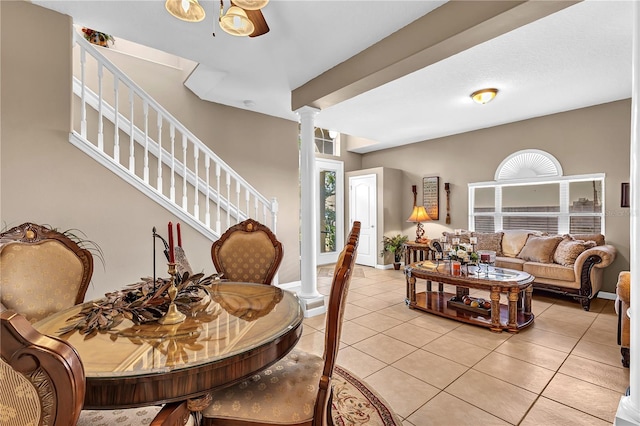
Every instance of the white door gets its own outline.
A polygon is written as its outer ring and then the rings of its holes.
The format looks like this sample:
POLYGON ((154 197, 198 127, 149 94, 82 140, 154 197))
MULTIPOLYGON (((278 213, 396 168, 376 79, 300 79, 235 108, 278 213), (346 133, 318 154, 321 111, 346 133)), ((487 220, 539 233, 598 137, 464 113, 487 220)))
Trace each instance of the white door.
POLYGON ((318 239, 319 245, 317 252, 317 265, 323 265, 337 262, 338 256, 344 245, 344 181, 343 162, 339 161, 323 159, 316 159, 316 170, 319 175, 319 197, 317 222, 319 235, 318 239))
POLYGON ((350 226, 356 221, 361 221, 361 231, 358 248, 356 263, 363 265, 375 267, 377 259, 377 213, 376 215, 377 201, 376 174, 355 176, 349 178, 349 186, 350 226))

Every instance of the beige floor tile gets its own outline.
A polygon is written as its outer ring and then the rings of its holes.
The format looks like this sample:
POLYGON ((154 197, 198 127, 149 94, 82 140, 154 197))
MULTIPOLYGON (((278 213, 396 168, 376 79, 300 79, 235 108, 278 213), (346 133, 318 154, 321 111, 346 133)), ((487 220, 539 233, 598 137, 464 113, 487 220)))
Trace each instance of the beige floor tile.
POLYGON ((593 326, 588 329, 584 335, 581 340, 596 343, 613 346, 618 346, 617 339, 617 322, 614 327, 610 329, 599 328, 593 326))
POLYGON ((578 325, 566 322, 550 317, 541 316, 535 316, 534 323, 535 327, 544 330, 580 339, 589 327, 588 324, 578 325))
POLYGON ((598 314, 591 311, 588 312, 583 310, 580 305, 570 306, 565 306, 554 304, 538 316, 541 317, 558 320, 564 322, 582 326, 590 326, 594 321, 598 314))
POLYGON ((605 345, 588 341, 580 340, 572 352, 573 356, 574 355, 608 364, 614 366, 621 366, 620 346, 615 346, 605 345))
POLYGON ((296 348, 311 353, 321 356, 323 355, 325 344, 325 336, 323 332, 315 331, 312 333, 306 334, 301 337, 296 345, 296 348))
POLYGON ((616 312, 612 308, 611 312, 604 312, 598 315, 591 326, 591 329, 596 329, 600 330, 613 331, 615 335, 617 331, 618 316, 616 312))
POLYGON ((337 360, 337 364, 349 370, 359 377, 363 378, 385 367, 387 364, 351 346, 339 350, 337 360))
POLYGON ((388 316, 373 312, 353 319, 352 321, 359 324, 380 332, 382 332, 398 325, 402 323, 402 321, 392 318, 388 316))
POLYGON ((383 369, 365 378, 365 381, 373 387, 391 406, 394 411, 399 415, 403 417, 407 417, 439 392, 440 390, 402 371, 390 366, 383 369))
POLYGON ((441 356, 466 366, 471 367, 491 352, 490 350, 470 343, 455 339, 445 335, 425 345, 422 349, 441 356))
POLYGON ((344 321, 340 338, 341 341, 349 345, 356 343, 377 334, 379 333, 369 328, 353 322, 354 321, 344 321))
POLYGON ((464 324, 448 333, 447 336, 461 340, 487 349, 492 350, 499 346, 513 336, 509 333, 494 333, 486 328, 464 324))
POLYGON ((395 301, 392 302, 373 297, 369 297, 354 301, 353 304, 369 310, 375 312, 376 312, 389 307, 399 302, 395 301))
POLYGON ((359 293, 351 291, 349 291, 346 301, 349 303, 366 298, 371 297, 368 295, 363 293, 359 293))
POLYGON ((444 390, 444 391, 483 410, 503 420, 516 425, 524 416, 538 395, 503 381, 474 370, 469 370, 444 390))
POLYGON ((383 332, 384 334, 419 348, 441 336, 441 334, 407 323, 402 323, 383 332))
POLYGON ((303 323, 303 327, 310 327, 314 329, 319 331, 324 330, 326 321, 326 314, 321 314, 323 315, 319 315, 307 318, 304 318, 303 323))
POLYGON ((574 408, 609 422, 613 422, 617 409, 618 404, 622 395, 618 392, 613 391, 563 374, 558 373, 552 380, 542 394, 543 396, 560 403, 574 408))
POLYGON ((381 300, 389 304, 389 306, 393 306, 401 304, 407 308, 404 302, 406 298, 406 295, 404 291, 397 291, 393 292, 389 291, 381 294, 373 295, 372 298, 381 300))
POLYGON ((404 419, 402 423, 403 426, 417 426, 406 419, 404 419))
POLYGON ((473 369, 517 386, 532 392, 539 394, 554 376, 555 371, 534 365, 496 352, 492 352, 473 367, 473 369))
POLYGON ((408 418, 415 426, 431 426, 435 425, 452 426, 505 426, 510 424, 480 409, 445 392, 441 392, 421 407, 408 418))
POLYGON ((559 370, 559 372, 570 376, 579 379, 607 388, 620 393, 624 394, 629 385, 629 369, 621 366, 613 366, 600 362, 572 355, 570 355, 559 370))
POLYGON ((495 350, 497 352, 545 368, 556 371, 569 354, 545 347, 527 341, 509 340, 495 350))
POLYGON ((353 347, 370 355, 388 364, 390 364, 411 353, 417 350, 417 348, 413 346, 383 334, 378 334, 374 336, 354 344, 353 347))
POLYGON ((538 327, 534 319, 534 324, 530 327, 524 329, 512 337, 512 341, 527 341, 532 343, 567 353, 570 353, 577 343, 579 339, 576 337, 567 336, 542 329, 538 327))
POLYGON ((371 310, 367 309, 361 307, 348 302, 345 308, 344 319, 351 320, 364 315, 371 313, 371 310))
POLYGON ((444 318, 431 314, 424 312, 420 312, 423 314, 409 321, 410 323, 435 332, 438 333, 443 334, 461 326, 462 324, 459 322, 444 318))
POLYGON ((541 396, 535 403, 520 425, 521 426, 561 425, 601 426, 610 425, 612 422, 604 421, 598 418, 558 403, 541 396))
POLYGON ((468 367, 427 351, 421 350, 417 350, 400 359, 391 365, 415 377, 440 389, 444 389, 455 380, 469 369, 468 367))
POLYGON ((403 303, 401 304, 397 304, 381 310, 378 313, 392 317, 401 321, 409 321, 413 319, 418 317, 423 314, 419 311, 414 310, 410 309, 403 303))

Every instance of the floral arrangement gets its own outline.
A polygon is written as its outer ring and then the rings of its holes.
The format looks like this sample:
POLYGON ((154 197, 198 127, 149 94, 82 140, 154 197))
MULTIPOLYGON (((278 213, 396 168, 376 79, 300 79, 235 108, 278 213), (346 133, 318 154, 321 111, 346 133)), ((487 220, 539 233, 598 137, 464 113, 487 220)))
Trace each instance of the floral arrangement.
POLYGON ((82 30, 84 38, 88 41, 93 44, 99 45, 103 47, 109 47, 107 42, 115 43, 115 39, 112 35, 97 31, 89 28, 83 27, 82 30))
MULTIPOLYGON (((155 281, 148 277, 139 282, 131 285, 122 290, 105 294, 104 298, 85 307, 75 316, 68 321, 78 318, 73 322, 59 330, 60 335, 76 330, 90 338, 100 332, 106 332, 119 325, 125 318, 137 325, 157 320, 164 316, 170 306, 170 299, 167 291, 172 284, 169 279, 159 278, 155 281)), ((206 277, 201 273, 190 275, 186 271, 177 287, 178 292, 174 302, 179 310, 187 314, 193 313, 194 309, 205 297, 209 297, 209 287, 214 282, 220 280, 221 275, 215 274, 206 277)))
POLYGON ((478 262, 479 258, 477 253, 473 251, 473 246, 469 244, 462 243, 457 245, 452 246, 448 254, 450 259, 458 261, 463 264, 467 264, 469 263, 473 264, 478 262))

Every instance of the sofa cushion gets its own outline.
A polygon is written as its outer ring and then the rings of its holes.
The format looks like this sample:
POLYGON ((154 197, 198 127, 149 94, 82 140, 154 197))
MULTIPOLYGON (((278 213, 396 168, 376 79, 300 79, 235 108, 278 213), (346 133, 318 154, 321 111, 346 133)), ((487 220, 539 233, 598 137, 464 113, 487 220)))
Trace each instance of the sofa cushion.
POLYGON ((495 266, 499 267, 504 268, 522 271, 525 261, 521 259, 513 257, 496 257, 495 266))
POLYGON ((503 230, 502 245, 502 252, 503 256, 508 257, 516 257, 520 252, 524 246, 529 236, 529 235, 533 235, 536 233, 534 231, 524 230, 503 230))
POLYGON ((536 282, 546 279, 565 281, 572 283, 576 282, 574 270, 572 267, 567 267, 553 263, 527 262, 523 265, 523 271, 535 276, 536 282))
POLYGON ((461 234, 457 235, 453 232, 449 232, 443 231, 442 235, 446 237, 447 237, 447 241, 448 243, 452 243, 452 239, 455 238, 459 238, 461 244, 469 244, 470 242, 470 238, 471 234, 467 231, 466 230, 462 230, 461 234))
POLYGON ((587 249, 596 246, 596 242, 592 240, 588 241, 574 239, 570 236, 565 236, 556 249, 553 258, 554 262, 564 266, 573 266, 578 256, 587 249))
POLYGON ((517 257, 526 261, 530 261, 544 263, 552 263, 555 250, 562 239, 562 237, 554 236, 532 236, 534 235, 528 237, 527 241, 517 257))
POLYGON ((497 256, 502 256, 502 250, 501 246, 502 244, 503 232, 487 233, 481 233, 475 232, 471 235, 477 237, 477 250, 488 250, 495 251, 497 256))
POLYGON ((594 241, 595 241, 596 245, 600 246, 601 245, 605 245, 605 239, 604 235, 600 234, 571 234, 571 238, 572 236, 575 240, 594 241))

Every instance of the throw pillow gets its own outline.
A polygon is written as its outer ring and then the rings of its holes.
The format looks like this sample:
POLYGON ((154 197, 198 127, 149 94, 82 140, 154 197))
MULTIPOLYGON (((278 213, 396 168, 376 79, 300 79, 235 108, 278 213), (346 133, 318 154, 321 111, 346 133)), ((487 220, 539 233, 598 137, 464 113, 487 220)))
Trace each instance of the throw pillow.
POLYGON ((562 237, 530 236, 521 251, 517 257, 523 260, 544 263, 552 263, 555 250, 560 242, 562 241, 562 237))
POLYGON ((467 231, 463 230, 461 234, 462 235, 457 235, 456 236, 454 232, 449 232, 443 231, 442 235, 446 237, 447 237, 447 242, 451 245, 453 237, 454 238, 458 238, 460 239, 460 243, 469 244, 470 242, 470 238, 471 234, 467 231))
POLYGON ((600 234, 572 234, 571 236, 574 240, 595 241, 596 245, 605 245, 605 239, 604 235, 600 234))
POLYGON ((534 231, 522 230, 504 230, 502 240, 502 250, 503 256, 508 257, 516 257, 520 252, 523 248, 529 236, 534 234, 534 231))
POLYGON ((471 235, 477 237, 478 240, 476 248, 478 250, 488 250, 495 251, 497 256, 502 256, 502 251, 501 247, 503 235, 503 232, 487 233, 481 233, 475 232, 471 235))
POLYGON ((566 236, 558 245, 553 257, 553 261, 561 265, 569 267, 573 266, 578 256, 587 249, 596 246, 596 242, 592 241, 576 240, 570 236, 566 236))

